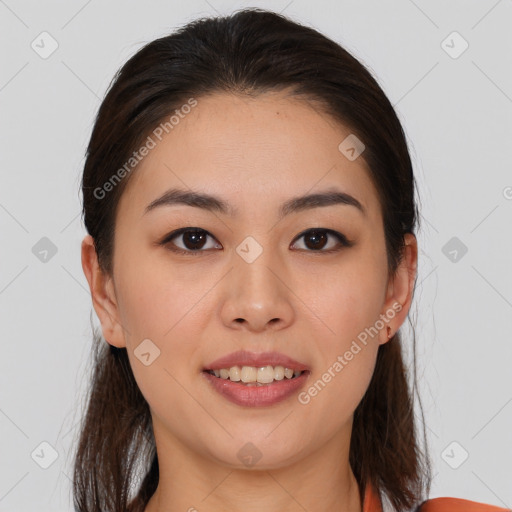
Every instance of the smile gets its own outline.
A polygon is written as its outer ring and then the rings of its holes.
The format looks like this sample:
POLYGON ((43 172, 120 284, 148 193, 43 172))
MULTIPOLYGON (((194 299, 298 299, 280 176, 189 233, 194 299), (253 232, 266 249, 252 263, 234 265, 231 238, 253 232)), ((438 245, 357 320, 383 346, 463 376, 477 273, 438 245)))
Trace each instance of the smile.
MULTIPOLYGON (((245 382, 242 379, 242 375, 246 378, 254 379, 255 372, 259 373, 262 368, 248 367, 240 367, 240 381, 233 381, 228 377, 221 377, 220 370, 206 370, 201 373, 215 392, 223 398, 239 406, 252 407, 261 407, 270 406, 282 402, 298 392, 304 387, 311 372, 308 370, 294 372, 290 369, 282 367, 271 367, 275 375, 270 382, 263 383, 252 380, 245 382), (291 377, 283 376, 282 380, 274 379, 277 370, 278 378, 281 374, 281 368, 283 372, 289 370, 287 374, 291 377), (219 376, 215 376, 215 371, 218 371, 219 376)), ((263 375, 267 375, 270 380, 270 371, 267 366, 263 375)), ((226 375, 227 369, 222 373, 226 375)), ((231 375, 231 367, 228 374, 231 375)))
POLYGON ((296 370, 279 365, 275 366, 267 365, 259 368, 251 366, 241 366, 236 365, 229 368, 223 368, 216 370, 210 370, 207 372, 221 379, 244 383, 248 386, 260 386, 269 384, 275 381, 281 381, 285 379, 294 379, 302 374, 302 370, 296 370))

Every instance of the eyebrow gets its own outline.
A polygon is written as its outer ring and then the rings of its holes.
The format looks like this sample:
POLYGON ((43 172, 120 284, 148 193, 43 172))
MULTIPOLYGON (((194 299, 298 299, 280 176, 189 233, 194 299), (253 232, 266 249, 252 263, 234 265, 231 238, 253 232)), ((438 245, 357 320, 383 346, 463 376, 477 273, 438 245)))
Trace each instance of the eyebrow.
MULTIPOLYGON (((173 188, 168 190, 161 196, 154 200, 145 208, 144 215, 158 207, 176 205, 180 204, 199 208, 207 211, 218 212, 225 215, 234 216, 238 215, 238 210, 227 202, 218 197, 209 194, 173 188)), ((324 207, 334 205, 346 205, 353 206, 364 215, 366 215, 366 211, 362 204, 354 197, 349 194, 333 188, 320 192, 291 198, 281 205, 278 214, 280 220, 289 214, 303 211, 319 207, 324 207)))

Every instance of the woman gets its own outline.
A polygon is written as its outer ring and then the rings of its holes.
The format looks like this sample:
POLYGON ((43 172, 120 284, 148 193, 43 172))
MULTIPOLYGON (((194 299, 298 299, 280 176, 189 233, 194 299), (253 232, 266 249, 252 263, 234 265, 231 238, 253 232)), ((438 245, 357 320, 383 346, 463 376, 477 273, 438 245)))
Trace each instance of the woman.
POLYGON ((82 263, 106 344, 96 332, 96 367, 75 461, 74 497, 76 511, 161 512, 165 510, 378 511, 504 510, 455 498, 427 499, 431 477, 427 450, 420 447, 398 329, 407 317, 413 294, 417 268, 416 209, 412 167, 402 128, 388 99, 366 69, 342 47, 317 32, 271 12, 248 8, 229 17, 197 20, 169 36, 146 45, 122 67, 100 108, 87 152, 82 184, 84 221, 88 232, 82 243, 82 263))

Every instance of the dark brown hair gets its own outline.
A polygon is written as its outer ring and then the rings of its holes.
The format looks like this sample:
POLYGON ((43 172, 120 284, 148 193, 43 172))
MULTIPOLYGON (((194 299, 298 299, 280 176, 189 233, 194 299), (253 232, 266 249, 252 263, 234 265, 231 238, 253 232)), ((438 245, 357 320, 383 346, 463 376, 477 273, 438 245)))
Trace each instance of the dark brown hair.
MULTIPOLYGON (((378 192, 383 215, 389 275, 393 275, 401 259, 405 233, 414 233, 418 222, 413 171, 403 129, 386 95, 366 68, 341 46, 317 31, 270 11, 250 7, 229 16, 197 19, 169 35, 147 44, 124 64, 115 76, 99 109, 87 150, 82 182, 84 224, 93 238, 101 269, 111 276, 117 204, 132 173, 126 173, 106 194, 98 192, 130 158, 159 124, 191 99, 217 92, 256 96, 267 91, 287 91, 291 96, 314 102, 325 113, 351 130, 367 146, 362 155, 378 192)), ((86 413, 82 423, 75 457, 73 490, 75 510, 82 512, 142 512, 157 487, 159 472, 149 408, 135 381, 125 349, 111 346, 94 330, 94 365, 86 413)), ((415 338, 412 343, 414 357, 413 374, 409 374, 403 361, 400 334, 396 333, 391 340, 379 347, 375 370, 365 395, 355 411, 350 450, 350 463, 358 483, 362 501, 367 483, 371 482, 395 511, 410 510, 430 492, 431 477, 423 415, 420 402, 424 449, 420 447, 414 411, 416 384, 415 338)))

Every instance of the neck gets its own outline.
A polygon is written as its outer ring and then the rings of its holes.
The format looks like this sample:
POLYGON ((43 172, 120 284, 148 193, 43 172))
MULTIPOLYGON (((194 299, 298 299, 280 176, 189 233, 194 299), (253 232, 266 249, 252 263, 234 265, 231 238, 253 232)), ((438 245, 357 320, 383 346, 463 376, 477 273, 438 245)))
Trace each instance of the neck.
POLYGON ((235 512, 258 512, 262 510, 269 512, 322 512, 329 510, 344 512, 363 512, 358 485, 349 463, 348 452, 348 442, 344 449, 340 449, 341 436, 335 436, 332 440, 312 454, 290 465, 264 469, 235 469, 221 465, 195 452, 187 451, 181 444, 157 442, 159 458, 159 484, 144 512, 163 512, 176 511, 199 512, 206 510, 210 512, 221 512, 228 510, 235 512))

